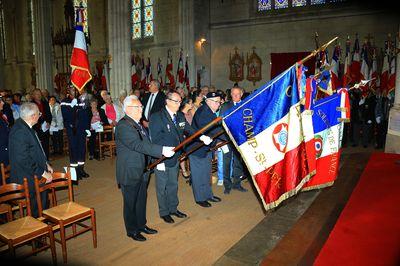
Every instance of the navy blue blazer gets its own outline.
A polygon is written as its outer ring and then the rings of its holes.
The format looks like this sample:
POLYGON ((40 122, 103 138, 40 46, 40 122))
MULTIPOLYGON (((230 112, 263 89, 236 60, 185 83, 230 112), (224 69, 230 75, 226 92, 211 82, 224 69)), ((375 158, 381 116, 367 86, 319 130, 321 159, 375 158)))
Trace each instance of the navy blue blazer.
MULTIPOLYGON (((166 97, 164 93, 161 91, 159 91, 156 97, 153 102, 153 104, 150 111, 149 112, 149 116, 153 115, 152 114, 157 112, 161 110, 165 105, 165 101, 166 97)), ((146 93, 143 98, 142 102, 143 108, 143 112, 142 119, 146 121, 147 121, 144 115, 145 110, 149 100, 151 93, 146 93)))
MULTIPOLYGON (((187 121, 183 113, 178 111, 177 114, 177 124, 175 125, 172 120, 165 106, 160 111, 155 113, 150 116, 149 127, 150 134, 152 142, 159 145, 166 146, 175 147, 181 143, 184 139, 184 136, 189 136, 195 133, 195 131, 191 125, 187 121)), ((176 165, 180 155, 183 152, 181 151, 176 152, 174 156, 164 161, 166 167, 172 167, 176 165)))
POLYGON ((9 154, 11 169, 11 173, 10 182, 13 183, 23 184, 23 177, 27 178, 30 189, 34 189, 34 180, 33 176, 36 175, 40 179, 45 170, 47 172, 47 161, 46 156, 41 146, 34 130, 30 128, 26 122, 20 118, 16 120, 15 124, 11 129, 9 136, 9 154))

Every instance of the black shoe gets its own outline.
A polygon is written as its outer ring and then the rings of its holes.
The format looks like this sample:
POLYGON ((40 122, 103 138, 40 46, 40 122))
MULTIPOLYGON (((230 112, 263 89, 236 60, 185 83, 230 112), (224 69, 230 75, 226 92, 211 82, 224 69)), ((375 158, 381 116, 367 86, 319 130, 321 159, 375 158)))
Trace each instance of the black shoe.
POLYGON ((213 197, 209 199, 209 201, 214 202, 220 202, 221 200, 222 199, 216 196, 213 196, 213 197))
POLYGON ((173 215, 179 218, 184 218, 188 216, 184 213, 182 211, 181 213, 178 209, 176 212, 172 213, 169 214, 172 215, 173 215))
POLYGON ((139 232, 131 234, 128 234, 129 238, 130 237, 134 240, 144 242, 142 241, 146 241, 146 238, 139 232))
POLYGON ((202 201, 198 202, 195 202, 202 207, 211 207, 212 205, 207 201, 202 201))
POLYGON ((89 160, 93 160, 94 156, 93 155, 89 155, 89 160))
POLYGON ((84 171, 84 167, 82 164, 80 167, 81 175, 83 178, 87 178, 91 176, 90 175, 84 171))
POLYGON ((166 216, 161 216, 162 219, 167 223, 174 223, 175 222, 171 216, 169 215, 164 215, 166 216))
POLYGON ((148 234, 154 234, 158 233, 158 231, 154 229, 147 227, 149 226, 144 226, 144 228, 139 230, 141 231, 139 232, 142 232, 148 234))
POLYGON ((247 189, 244 188, 240 185, 236 187, 231 188, 237 190, 241 192, 247 192, 247 189))
POLYGON ((224 190, 224 194, 227 194, 225 195, 230 194, 231 189, 225 188, 224 190))

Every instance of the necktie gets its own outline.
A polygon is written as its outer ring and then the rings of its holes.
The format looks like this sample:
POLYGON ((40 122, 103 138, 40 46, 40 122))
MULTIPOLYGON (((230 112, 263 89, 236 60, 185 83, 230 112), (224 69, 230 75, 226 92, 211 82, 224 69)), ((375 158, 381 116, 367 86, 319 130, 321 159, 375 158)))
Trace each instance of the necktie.
POLYGON ((150 96, 149 100, 146 106, 145 113, 146 120, 147 119, 149 119, 149 114, 152 107, 154 95, 153 92, 150 96))
POLYGON ((141 124, 138 124, 141 132, 143 134, 141 135, 147 136, 146 132, 141 124))
POLYGON ((173 114, 172 120, 176 127, 177 123, 177 118, 176 114, 173 114))

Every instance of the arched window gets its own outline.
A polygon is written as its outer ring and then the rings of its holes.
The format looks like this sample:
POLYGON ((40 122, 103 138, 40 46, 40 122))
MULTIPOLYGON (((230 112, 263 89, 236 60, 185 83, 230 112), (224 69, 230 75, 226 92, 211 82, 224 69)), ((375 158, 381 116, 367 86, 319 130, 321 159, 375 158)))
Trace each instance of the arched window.
POLYGON ((154 0, 131 0, 131 5, 132 9, 131 13, 132 31, 132 38, 134 40, 148 37, 152 37, 154 34, 154 20, 153 22, 154 14, 153 8, 154 4, 154 0))
POLYGON ((297 8, 307 6, 313 6, 339 2, 344 2, 347 0, 258 0, 257 5, 257 9, 259 12, 271 10, 278 10, 288 8, 297 8))
POLYGON ((75 19, 76 22, 76 20, 78 11, 82 12, 83 16, 83 26, 84 24, 83 30, 86 36, 88 36, 88 15, 87 0, 74 0, 75 19))
POLYGON ((1 43, 2 51, 1 51, 3 59, 6 59, 6 48, 7 50, 6 43, 6 36, 5 27, 4 10, 4 4, 2 0, 0 0, 0 39, 1 43))

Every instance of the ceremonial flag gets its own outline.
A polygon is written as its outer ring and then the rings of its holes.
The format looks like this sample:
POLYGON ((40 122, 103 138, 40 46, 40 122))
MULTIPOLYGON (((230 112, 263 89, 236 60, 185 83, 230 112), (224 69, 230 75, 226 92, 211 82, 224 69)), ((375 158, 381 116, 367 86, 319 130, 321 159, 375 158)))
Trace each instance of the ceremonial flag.
POLYGON ((383 59, 382 69, 380 79, 381 92, 386 96, 388 92, 389 84, 389 74, 390 70, 389 59, 389 45, 387 40, 385 43, 385 53, 383 59))
POLYGON ((148 84, 153 80, 152 71, 150 57, 148 57, 148 64, 146 66, 146 83, 148 84))
POLYGON ((183 85, 185 81, 184 69, 183 65, 183 61, 182 56, 183 52, 181 50, 178 63, 177 74, 177 84, 178 82, 179 86, 183 86, 183 85))
POLYGON ((188 93, 190 91, 190 87, 189 74, 188 57, 186 57, 185 68, 185 72, 184 79, 188 93))
POLYGON ((354 44, 353 55, 352 61, 350 67, 350 75, 353 83, 357 83, 361 80, 360 73, 361 66, 360 59, 360 49, 358 37, 357 36, 354 44))
MULTIPOLYGON (((367 63, 368 59, 368 55, 367 46, 365 42, 362 49, 361 57, 362 55, 362 60, 360 72, 360 79, 363 80, 368 80, 369 78, 369 68, 367 63)), ((360 88, 362 92, 362 96, 365 97, 367 96, 369 88, 368 84, 365 85, 360 88)))
POLYGON ((172 73, 173 69, 173 65, 172 58, 170 52, 170 50, 168 50, 167 62, 166 69, 166 84, 168 84, 171 86, 169 87, 175 88, 175 82, 174 75, 172 73), (167 81, 168 79, 168 83, 167 81))
POLYGON ((81 92, 86 84, 93 78, 90 72, 90 68, 87 51, 85 36, 83 31, 83 27, 84 19, 82 10, 79 7, 76 12, 77 16, 76 15, 75 39, 74 46, 72 52, 70 63, 72 70, 71 76, 70 78, 71 82, 78 91, 81 92))
POLYGON ((144 59, 144 57, 142 57, 141 62, 141 79, 140 88, 145 89, 146 89, 146 69, 144 59))
POLYGON ((388 90, 387 94, 391 93, 395 88, 396 70, 396 57, 394 56, 392 56, 392 58, 390 62, 390 66, 388 82, 388 90))
POLYGON ((135 57, 136 56, 132 55, 131 62, 131 75, 132 87, 136 87, 136 86, 139 81, 139 76, 137 72, 137 69, 135 57))
POLYGON ((371 82, 370 89, 375 93, 377 89, 380 85, 379 80, 379 75, 377 70, 377 66, 376 53, 375 48, 373 51, 372 66, 370 71, 370 75, 369 75, 372 81, 371 82))
POLYGON ((331 79, 332 89, 335 90, 341 86, 339 78, 340 57, 341 50, 339 45, 336 45, 334 49, 332 58, 331 63, 331 79))
POLYGON ((302 190, 308 190, 321 188, 331 186, 336 179, 340 160, 340 154, 341 142, 343 131, 343 116, 348 116, 347 111, 350 108, 347 89, 341 89, 336 93, 323 99, 318 100, 312 108, 313 112, 313 126, 315 142, 316 158, 316 173, 304 186, 302 190))
POLYGON ((162 69, 161 58, 158 58, 157 69, 157 77, 161 87, 165 86, 163 84, 162 69))
POLYGON ((350 39, 348 36, 346 43, 346 48, 345 61, 343 75, 343 79, 342 83, 343 87, 349 87, 350 83, 352 82, 351 77, 350 64, 351 66, 350 55, 350 48, 351 42, 350 44, 350 39))
POLYGON ((232 141, 242 156, 252 176, 254 183, 261 198, 265 209, 269 209, 277 206, 285 199, 297 193, 313 173, 308 160, 316 160, 307 156, 305 130, 312 131, 312 123, 310 128, 303 128, 302 117, 302 107, 300 103, 296 65, 294 65, 250 95, 243 101, 224 114, 223 124, 232 141))

